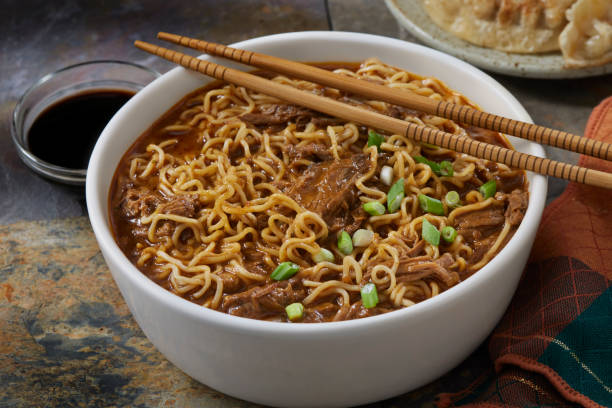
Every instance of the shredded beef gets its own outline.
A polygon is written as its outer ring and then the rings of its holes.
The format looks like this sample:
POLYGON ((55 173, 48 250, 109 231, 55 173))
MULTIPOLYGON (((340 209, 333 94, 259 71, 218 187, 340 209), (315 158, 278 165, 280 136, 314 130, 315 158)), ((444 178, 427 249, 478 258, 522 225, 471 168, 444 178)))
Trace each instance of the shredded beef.
POLYGON ((421 255, 421 254, 424 250, 426 245, 426 241, 421 239, 416 243, 414 245, 409 251, 401 255, 405 256, 412 257, 413 257, 421 255))
POLYGON ((261 319, 277 314, 284 313, 284 308, 290 304, 303 300, 306 295, 306 291, 301 286, 298 281, 294 279, 286 281, 274 282, 254 287, 246 291, 230 295, 225 296, 220 309, 230 314, 245 317, 261 319))
POLYGON ((344 217, 336 218, 336 223, 338 220, 343 221, 343 225, 333 225, 330 229, 334 231, 344 230, 351 235, 360 228, 363 223, 370 217, 363 209, 361 205, 352 210, 349 217, 344 217))
POLYGON ((528 205, 528 192, 520 190, 515 190, 507 196, 508 200, 508 206, 505 212, 505 216, 511 226, 515 226, 519 225, 523 218, 528 205))
POLYGON ((393 310, 393 308, 390 308, 378 305, 378 306, 371 308, 365 308, 360 300, 351 305, 345 317, 344 315, 344 320, 354 319, 358 319, 366 317, 373 316, 389 312, 393 310))
POLYGON ((392 117, 403 120, 408 116, 413 116, 420 117, 424 115, 417 111, 407 108, 400 106, 394 105, 390 105, 386 110, 385 114, 392 117))
POLYGON ((276 105, 276 104, 260 108, 258 112, 247 113, 240 116, 242 120, 256 126, 260 126, 279 125, 284 124, 289 121, 296 121, 300 118, 308 117, 308 118, 312 117, 314 112, 309 109, 293 105, 276 105))
POLYGON ((312 161, 329 161, 334 159, 333 155, 329 147, 323 144, 317 143, 311 143, 309 144, 297 146, 292 144, 288 144, 283 147, 283 152, 287 154, 291 162, 302 159, 306 159, 312 161))
MULTIPOLYGON (((417 256, 413 257, 404 255, 399 258, 399 265, 396 274, 396 278, 397 282, 410 282, 429 277, 435 278, 449 287, 459 282, 459 277, 457 273, 447 270, 455 262, 449 253, 444 253, 441 257, 435 260, 431 260, 428 256, 417 256)), ((391 267, 393 260, 391 259, 383 262, 370 262, 367 266, 366 273, 363 278, 368 280, 372 270, 377 265, 384 264, 391 267)))
POLYGON ((463 236, 467 241, 472 242, 484 238, 497 231, 505 222, 503 201, 483 209, 474 211, 457 216, 455 221, 457 232, 463 236))
POLYGON ((263 253, 253 249, 243 249, 244 266, 249 272, 265 276, 268 274, 264 257, 266 256, 263 253))
POLYGON ((330 117, 314 116, 311 120, 312 123, 319 128, 326 129, 328 125, 329 126, 336 126, 344 123, 345 121, 339 118, 330 117))
POLYGON ((321 215, 327 224, 331 232, 336 232, 349 225, 353 229, 358 229, 364 219, 358 213, 352 214, 360 205, 357 194, 358 190, 355 184, 356 180, 368 172, 370 168, 369 156, 362 154, 355 154, 345 159, 316 163, 308 167, 304 172, 286 192, 302 206, 321 215))
POLYGON ((512 171, 500 172, 496 177, 498 187, 498 191, 506 193, 510 193, 516 189, 523 190, 525 185, 525 172, 522 170, 514 170, 512 171))

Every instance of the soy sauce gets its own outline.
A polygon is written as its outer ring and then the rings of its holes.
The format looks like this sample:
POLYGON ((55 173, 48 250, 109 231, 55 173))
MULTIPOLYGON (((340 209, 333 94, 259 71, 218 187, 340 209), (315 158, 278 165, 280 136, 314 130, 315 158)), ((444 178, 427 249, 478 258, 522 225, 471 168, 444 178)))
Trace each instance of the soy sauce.
POLYGON ((100 134, 113 115, 134 95, 133 91, 125 90, 106 89, 87 91, 70 96, 55 103, 44 110, 34 121, 28 132, 27 140, 30 151, 39 158, 51 164, 74 169, 85 169, 94 146, 100 134))

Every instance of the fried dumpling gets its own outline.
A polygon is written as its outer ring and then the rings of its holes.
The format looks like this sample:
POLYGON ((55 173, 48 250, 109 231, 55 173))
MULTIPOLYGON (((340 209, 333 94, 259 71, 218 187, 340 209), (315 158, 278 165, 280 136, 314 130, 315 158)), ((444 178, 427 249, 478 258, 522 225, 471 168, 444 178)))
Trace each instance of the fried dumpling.
POLYGON ((465 40, 480 46, 497 49, 508 52, 525 53, 533 53, 559 50, 559 35, 567 23, 565 12, 575 0, 423 0, 424 8, 434 22, 442 28, 465 40))
POLYGON ((568 67, 581 67, 601 65, 612 62, 612 0, 578 0, 566 13, 569 22, 559 37, 561 51, 568 67))

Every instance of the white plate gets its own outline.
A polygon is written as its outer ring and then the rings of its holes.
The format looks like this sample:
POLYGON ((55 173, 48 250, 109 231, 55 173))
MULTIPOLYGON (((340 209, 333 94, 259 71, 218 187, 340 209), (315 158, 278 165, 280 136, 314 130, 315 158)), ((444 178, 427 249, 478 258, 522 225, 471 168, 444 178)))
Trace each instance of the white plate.
POLYGON ((460 58, 484 69, 503 74, 523 77, 552 79, 585 77, 601 75, 612 73, 612 63, 597 67, 581 68, 573 69, 564 67, 564 61, 560 53, 524 54, 515 54, 482 47, 469 43, 438 27, 431 19, 422 6, 422 0, 384 0, 387 6, 402 27, 406 29, 421 41, 428 45, 460 58))

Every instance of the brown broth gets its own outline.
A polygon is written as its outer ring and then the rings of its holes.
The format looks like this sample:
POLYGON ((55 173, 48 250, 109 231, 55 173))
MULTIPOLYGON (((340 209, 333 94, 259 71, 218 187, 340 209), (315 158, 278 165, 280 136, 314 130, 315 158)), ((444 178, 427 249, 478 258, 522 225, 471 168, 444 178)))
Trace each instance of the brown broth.
MULTIPOLYGON (((115 239, 123 251, 134 264, 139 256, 137 248, 138 243, 147 245, 151 244, 141 235, 137 237, 133 234, 135 229, 142 228, 138 220, 128 221, 122 217, 120 208, 125 191, 133 185, 128 174, 131 158, 135 154, 145 151, 148 144, 158 144, 169 138, 177 138, 181 141, 172 147, 168 147, 173 154, 185 155, 186 154, 195 156, 202 148, 204 141, 195 131, 179 132, 172 134, 165 133, 160 130, 176 122, 183 111, 189 108, 194 97, 207 91, 225 85, 220 81, 213 81, 204 87, 190 93, 173 106, 133 143, 122 158, 114 175, 109 193, 109 217, 115 239)), ((512 148, 505 137, 496 132, 463 125, 469 135, 477 140, 500 146, 512 148)), ((526 189, 526 180, 523 171, 512 172, 506 179, 498 179, 499 189, 503 192, 510 192, 515 188, 526 189)), ((157 279, 154 265, 146 264, 138 268, 150 278, 166 289, 173 291, 169 279, 157 279)), ((329 69, 344 68, 355 70, 359 64, 355 63, 343 63, 333 62, 316 65, 329 69)), ((463 188, 459 189, 455 187, 462 196, 469 191, 477 188, 482 183, 475 179, 474 183, 468 181, 463 188)), ((259 255, 255 249, 244 248, 245 257, 256 259, 259 255)), ((189 292, 180 296, 190 301, 201 304, 206 298, 195 299, 189 292)), ((271 73, 257 71, 257 74, 266 77, 273 77, 271 73)), ((322 309, 321 314, 326 315, 324 302, 320 305, 322 309)), ((442 160, 447 158, 439 156, 434 160, 442 160)), ((250 287, 242 287, 241 292, 250 289, 250 287)), ((163 201, 162 193, 157 192, 163 201)), ((391 305, 385 305, 389 307, 388 311, 392 310, 391 305)), ((380 234, 386 234, 381 229, 380 234)), ((248 265, 250 260, 246 259, 248 265)))

